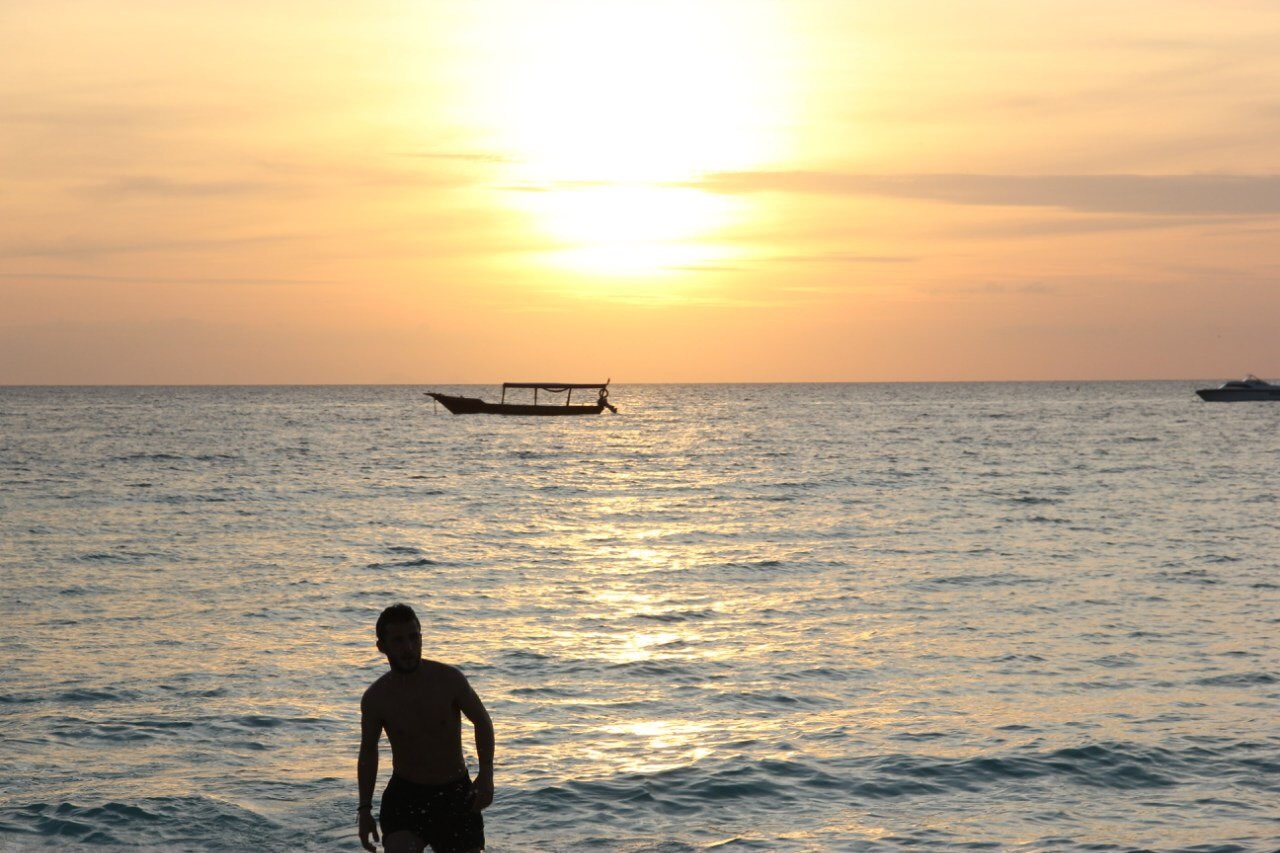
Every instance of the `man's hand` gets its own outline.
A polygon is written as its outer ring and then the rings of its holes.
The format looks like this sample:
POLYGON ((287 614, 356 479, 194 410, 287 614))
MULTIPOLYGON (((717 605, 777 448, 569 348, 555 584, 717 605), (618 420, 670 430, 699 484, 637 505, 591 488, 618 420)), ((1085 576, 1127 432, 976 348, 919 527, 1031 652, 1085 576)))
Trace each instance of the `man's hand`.
POLYGON ((472 785, 472 811, 479 812, 486 808, 492 803, 494 794, 493 767, 481 767, 472 785))
POLYGON ((359 812, 359 835, 362 846, 366 850, 376 853, 375 844, 381 842, 371 810, 366 809, 359 812), (372 842, 368 839, 372 838, 372 842))

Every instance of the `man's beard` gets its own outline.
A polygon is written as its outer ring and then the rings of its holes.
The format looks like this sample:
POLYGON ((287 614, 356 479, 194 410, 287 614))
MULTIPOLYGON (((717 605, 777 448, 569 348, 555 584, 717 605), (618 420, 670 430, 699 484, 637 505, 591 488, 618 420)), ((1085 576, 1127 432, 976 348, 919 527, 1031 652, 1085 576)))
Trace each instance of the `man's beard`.
POLYGON ((394 658, 389 658, 389 664, 393 671, 402 674, 408 674, 416 671, 421 661, 420 656, 413 658, 411 665, 405 666, 394 658))

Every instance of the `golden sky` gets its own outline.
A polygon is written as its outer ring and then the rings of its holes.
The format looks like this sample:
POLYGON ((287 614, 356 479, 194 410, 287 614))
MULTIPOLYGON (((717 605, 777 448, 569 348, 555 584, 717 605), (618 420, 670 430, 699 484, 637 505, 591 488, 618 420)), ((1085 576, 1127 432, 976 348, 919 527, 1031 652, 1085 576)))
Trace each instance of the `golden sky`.
POLYGON ((1206 378, 1280 374, 1280 7, 1272 0, 815 1, 254 0, 0 0, 0 383, 496 383, 506 380, 723 381, 1206 378))

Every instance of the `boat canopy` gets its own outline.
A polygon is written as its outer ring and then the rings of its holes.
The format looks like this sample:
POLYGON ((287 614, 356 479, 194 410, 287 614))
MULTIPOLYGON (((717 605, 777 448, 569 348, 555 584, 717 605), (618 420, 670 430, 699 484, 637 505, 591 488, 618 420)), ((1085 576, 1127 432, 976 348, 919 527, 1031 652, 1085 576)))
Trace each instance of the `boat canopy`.
POLYGON ((608 386, 609 380, 604 383, 540 383, 518 382, 503 382, 503 390, 511 388, 531 388, 544 390, 557 393, 575 389, 603 389, 608 386))
POLYGON ((539 390, 558 394, 568 392, 565 405, 570 406, 572 399, 572 392, 576 389, 595 389, 599 391, 599 398, 598 405, 607 407, 608 387, 610 379, 603 383, 556 383, 504 382, 502 388, 502 402, 505 403, 505 396, 508 389, 517 388, 534 389, 534 402, 537 406, 539 390))

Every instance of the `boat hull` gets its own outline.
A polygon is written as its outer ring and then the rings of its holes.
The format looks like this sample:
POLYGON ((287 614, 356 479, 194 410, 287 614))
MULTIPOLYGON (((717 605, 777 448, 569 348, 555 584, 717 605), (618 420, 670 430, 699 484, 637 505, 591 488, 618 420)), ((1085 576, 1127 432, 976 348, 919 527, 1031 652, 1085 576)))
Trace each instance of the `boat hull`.
POLYGON ((1239 402, 1262 401, 1280 401, 1280 387, 1269 389, 1248 389, 1228 388, 1202 389, 1195 391, 1202 400, 1210 402, 1239 402))
POLYGON ((604 404, 578 405, 539 405, 490 403, 477 398, 458 396, 429 392, 429 395, 454 415, 473 414, 489 414, 513 416, 571 416, 600 414, 604 408, 604 404))

